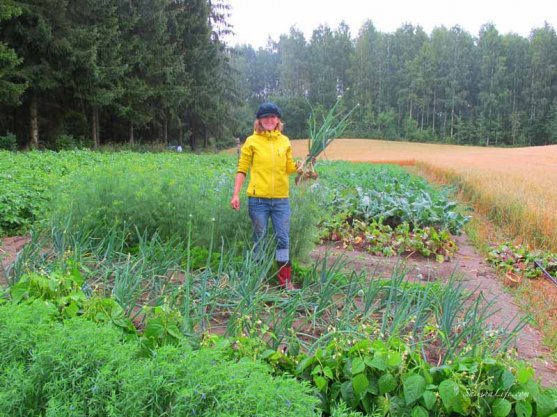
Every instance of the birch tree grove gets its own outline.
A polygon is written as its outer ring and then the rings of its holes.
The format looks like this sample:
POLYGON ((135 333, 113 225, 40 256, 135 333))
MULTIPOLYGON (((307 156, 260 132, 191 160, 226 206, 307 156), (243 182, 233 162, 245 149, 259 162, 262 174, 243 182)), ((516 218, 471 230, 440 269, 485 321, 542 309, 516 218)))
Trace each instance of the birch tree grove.
MULTIPOLYGON (((236 51, 241 55, 251 56, 254 63, 263 54, 274 56, 281 71, 275 82, 267 82, 277 87, 265 90, 265 98, 285 102, 302 98, 314 106, 327 107, 336 93, 346 94, 347 107, 360 103, 358 114, 347 133, 353 137, 442 142, 459 144, 524 146, 557 143, 553 126, 557 126, 557 40, 554 28, 549 25, 533 29, 528 38, 511 33, 502 35, 493 24, 485 24, 476 37, 457 26, 451 28, 437 27, 428 35, 419 27, 404 25, 393 33, 383 33, 376 30, 369 20, 349 42, 339 42, 340 35, 350 33, 345 24, 335 30, 325 26, 318 27, 306 42, 301 32, 294 30, 267 48, 255 50, 246 45, 236 51), (293 45, 297 45, 297 54, 293 53, 293 45), (335 91, 341 81, 342 89, 335 91), (347 66, 340 71, 339 64, 347 66)), ((306 126, 288 131, 291 137, 307 137, 306 126)), ((244 85, 240 95, 254 97, 249 85, 244 85)), ((306 113, 288 115, 296 120, 308 117, 306 113)), ((307 106, 298 106, 299 111, 307 113, 307 106)))

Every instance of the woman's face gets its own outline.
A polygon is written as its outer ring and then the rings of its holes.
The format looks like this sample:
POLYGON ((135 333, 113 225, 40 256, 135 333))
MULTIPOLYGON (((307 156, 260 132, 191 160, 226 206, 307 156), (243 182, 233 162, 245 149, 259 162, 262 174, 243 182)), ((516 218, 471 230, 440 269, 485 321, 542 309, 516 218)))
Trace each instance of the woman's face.
POLYGON ((264 130, 269 131, 274 130, 279 122, 279 118, 277 116, 273 115, 266 115, 268 116, 264 116, 259 119, 262 126, 264 130))

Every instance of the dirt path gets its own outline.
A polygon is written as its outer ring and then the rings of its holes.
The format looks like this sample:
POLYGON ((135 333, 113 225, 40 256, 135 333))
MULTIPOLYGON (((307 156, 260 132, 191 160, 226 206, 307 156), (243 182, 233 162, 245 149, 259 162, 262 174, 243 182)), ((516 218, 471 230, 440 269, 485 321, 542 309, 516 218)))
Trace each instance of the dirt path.
POLYGON ((2 238, 0 241, 0 260, 1 264, 0 273, 0 285, 4 286, 8 284, 6 277, 4 276, 4 272, 8 267, 16 258, 18 252, 29 242, 30 238, 28 237, 11 237, 7 238, 2 238))
MULTIPOLYGON (((505 289, 495 272, 474 249, 464 235, 455 238, 459 250, 453 261, 440 264, 434 261, 413 257, 405 259, 380 257, 357 251, 349 251, 330 245, 317 247, 312 253, 312 258, 322 258, 327 253, 331 260, 343 255, 346 260, 347 266, 357 271, 368 271, 372 274, 389 277, 394 266, 404 260, 408 280, 416 281, 448 280, 453 272, 461 277, 464 288, 477 293, 482 292, 486 300, 496 300, 494 305, 495 311, 488 321, 494 328, 512 328, 523 316, 512 297, 505 289)), ((519 357, 530 363, 536 371, 536 375, 545 386, 557 386, 557 365, 552 361, 549 349, 543 345, 541 333, 530 325, 526 325, 518 335, 515 346, 519 357)))

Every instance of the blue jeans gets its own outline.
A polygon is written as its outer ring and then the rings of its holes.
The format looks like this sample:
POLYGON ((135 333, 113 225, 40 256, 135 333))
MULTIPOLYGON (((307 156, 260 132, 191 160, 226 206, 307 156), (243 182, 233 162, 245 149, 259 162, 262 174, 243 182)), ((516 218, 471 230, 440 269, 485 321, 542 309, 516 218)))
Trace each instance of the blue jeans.
POLYGON ((277 245, 275 257, 278 262, 289 262, 289 241, 290 219, 290 206, 288 198, 264 198, 248 197, 248 209, 249 215, 252 221, 255 256, 261 256, 262 247, 267 232, 269 217, 272 223, 277 245))

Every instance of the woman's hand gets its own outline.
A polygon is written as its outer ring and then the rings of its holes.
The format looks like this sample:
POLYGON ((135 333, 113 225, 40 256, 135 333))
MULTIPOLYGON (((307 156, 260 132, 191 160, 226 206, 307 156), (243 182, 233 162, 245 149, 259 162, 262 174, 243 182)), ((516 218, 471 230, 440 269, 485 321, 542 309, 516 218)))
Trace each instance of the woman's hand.
POLYGON ((230 202, 231 208, 237 211, 239 211, 240 207, 240 199, 238 195, 233 195, 233 196, 230 202))
POLYGON ((295 162, 296 168, 296 170, 298 174, 302 174, 303 172, 303 170, 304 164, 302 160, 298 160, 295 162))
POLYGON ((236 176, 234 187, 233 195, 231 200, 230 201, 231 208, 237 211, 241 210, 240 209, 240 201, 239 194, 246 176, 243 172, 238 172, 236 176))

